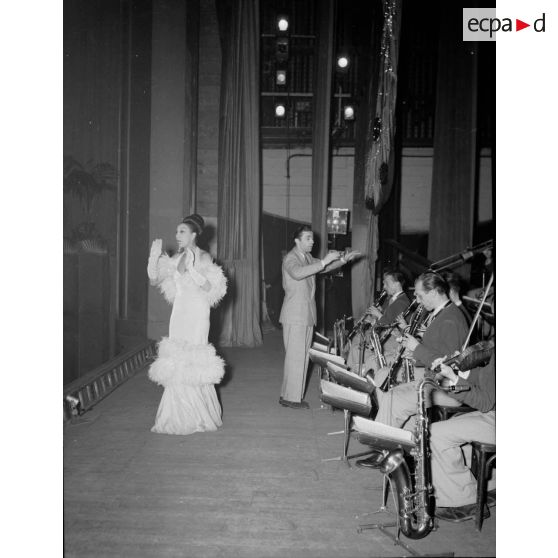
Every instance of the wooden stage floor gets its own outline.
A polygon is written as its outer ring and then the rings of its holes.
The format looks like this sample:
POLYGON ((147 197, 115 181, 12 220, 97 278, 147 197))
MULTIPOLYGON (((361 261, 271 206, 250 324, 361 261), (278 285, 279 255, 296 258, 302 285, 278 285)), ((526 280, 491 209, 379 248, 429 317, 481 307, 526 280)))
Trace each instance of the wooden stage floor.
MULTIPOLYGON (((150 433, 162 389, 149 381, 144 369, 83 417, 86 421, 64 427, 64 544, 66 557, 226 557, 241 558, 282 557, 351 558, 409 556, 409 552, 375 529, 357 533, 358 524, 390 520, 388 513, 372 514, 381 504, 382 473, 347 466, 339 461, 321 461, 342 454, 342 435, 328 435, 343 428, 343 414, 321 407, 317 387, 317 373, 311 376, 306 397, 312 410, 294 410, 278 405, 283 353, 281 332, 267 333, 264 346, 256 349, 220 349, 228 364, 227 376, 218 390, 223 408, 224 427, 217 432, 175 436, 150 433)), ((485 521, 481 534, 475 532, 473 521, 457 524, 440 522, 438 528, 421 541, 401 540, 423 555, 453 552, 455 556, 495 556, 496 508, 491 508, 491 517, 485 521)), ((362 452, 364 447, 352 438, 348 453, 362 452)))

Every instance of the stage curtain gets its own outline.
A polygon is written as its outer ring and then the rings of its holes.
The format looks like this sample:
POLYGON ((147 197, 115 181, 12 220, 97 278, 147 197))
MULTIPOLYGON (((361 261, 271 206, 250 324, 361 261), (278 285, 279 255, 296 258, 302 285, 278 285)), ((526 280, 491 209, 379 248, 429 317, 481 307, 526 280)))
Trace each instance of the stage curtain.
POLYGON ((258 0, 216 0, 222 51, 218 176, 218 207, 217 256, 226 273, 229 283, 229 291, 221 309, 219 344, 223 346, 240 346, 253 347, 262 344, 262 334, 260 324, 260 266, 259 259, 261 194, 259 128, 259 23, 258 0))

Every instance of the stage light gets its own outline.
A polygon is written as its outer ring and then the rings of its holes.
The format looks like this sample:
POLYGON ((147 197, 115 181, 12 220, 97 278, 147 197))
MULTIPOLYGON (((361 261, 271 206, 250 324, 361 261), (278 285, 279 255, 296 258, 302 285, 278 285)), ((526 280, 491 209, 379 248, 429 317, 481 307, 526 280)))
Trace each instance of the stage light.
POLYGON ((328 234, 338 235, 339 234, 343 235, 347 234, 349 214, 349 210, 345 208, 327 208, 326 219, 326 225, 328 234))
POLYGON ((76 397, 71 395, 66 395, 65 400, 66 404, 71 416, 73 417, 77 416, 81 414, 81 404, 80 400, 76 397))
POLYGON ((355 116, 355 112, 353 106, 349 105, 346 105, 343 110, 343 116, 345 120, 354 120, 355 116))
POLYGON ((281 118, 285 117, 286 113, 286 109, 285 105, 281 103, 277 103, 275 106, 275 115, 277 118, 281 118))
POLYGON ((280 37, 276 39, 276 59, 278 62, 283 63, 287 61, 289 56, 289 39, 286 37, 280 37))
POLYGON ((287 75, 285 70, 277 70, 276 73, 276 84, 279 85, 285 85, 287 80, 287 75))
POLYGON ((350 61, 347 55, 342 55, 337 57, 337 65, 338 69, 343 70, 347 69, 349 65, 350 61))
POLYGON ((285 32, 287 31, 289 26, 289 22, 287 16, 283 15, 279 15, 277 18, 277 27, 280 32, 285 32))

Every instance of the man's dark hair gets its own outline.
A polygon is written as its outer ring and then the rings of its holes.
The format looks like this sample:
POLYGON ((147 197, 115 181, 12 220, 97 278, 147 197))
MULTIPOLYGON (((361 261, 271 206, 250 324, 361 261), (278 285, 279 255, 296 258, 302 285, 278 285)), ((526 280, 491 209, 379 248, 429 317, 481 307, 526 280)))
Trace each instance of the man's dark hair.
POLYGON ((405 289, 405 286, 407 282, 407 279, 405 275, 400 271, 401 270, 388 268, 383 273, 383 277, 390 276, 393 280, 401 284, 402 289, 405 289))
POLYGON ((436 272, 429 271, 421 274, 416 280, 415 284, 420 281, 425 291, 428 292, 432 290, 436 290, 440 294, 445 294, 447 297, 449 293, 449 287, 448 283, 441 275, 436 272))
POLYGON ((461 293, 463 285, 463 279, 458 273, 450 271, 445 272, 441 273, 442 277, 445 279, 449 286, 449 289, 453 289, 458 295, 461 293))
POLYGON ((293 240, 299 239, 300 240, 304 232, 312 232, 311 226, 307 225, 303 225, 298 227, 295 231, 293 235, 293 240))

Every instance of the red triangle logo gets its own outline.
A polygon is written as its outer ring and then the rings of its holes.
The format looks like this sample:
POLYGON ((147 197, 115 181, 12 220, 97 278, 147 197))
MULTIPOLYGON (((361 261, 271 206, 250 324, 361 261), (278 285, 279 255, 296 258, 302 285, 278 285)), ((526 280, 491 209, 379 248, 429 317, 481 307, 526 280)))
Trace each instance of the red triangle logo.
POLYGON ((516 19, 516 31, 519 31, 524 29, 531 26, 530 25, 530 24, 523 22, 522 20, 516 19))

